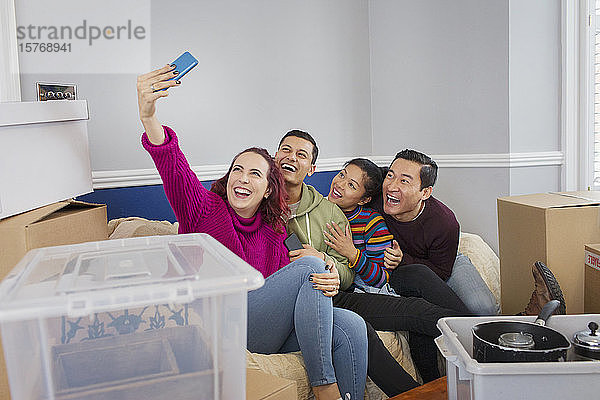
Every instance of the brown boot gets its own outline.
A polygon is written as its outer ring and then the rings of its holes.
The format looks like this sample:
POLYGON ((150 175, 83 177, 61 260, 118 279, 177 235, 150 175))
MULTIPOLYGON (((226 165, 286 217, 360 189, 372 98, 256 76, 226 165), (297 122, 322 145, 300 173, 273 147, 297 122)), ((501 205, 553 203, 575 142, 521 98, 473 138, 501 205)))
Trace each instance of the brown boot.
POLYGON ((544 305, 551 300, 558 300, 560 304, 553 314, 566 314, 566 305, 562 291, 557 280, 548 267, 541 262, 538 261, 533 264, 532 270, 535 288, 527 305, 524 311, 517 315, 538 315, 544 305))

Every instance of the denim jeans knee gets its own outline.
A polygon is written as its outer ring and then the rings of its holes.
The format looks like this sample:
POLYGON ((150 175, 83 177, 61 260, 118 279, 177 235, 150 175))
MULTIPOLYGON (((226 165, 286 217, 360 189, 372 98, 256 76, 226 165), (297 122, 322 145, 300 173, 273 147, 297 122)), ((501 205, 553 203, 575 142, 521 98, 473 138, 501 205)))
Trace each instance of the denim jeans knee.
POLYGON ((322 259, 315 256, 304 256, 292 262, 278 271, 273 274, 273 275, 278 273, 284 269, 292 268, 295 269, 307 269, 311 271, 308 273, 319 273, 328 272, 325 268, 325 263, 322 259))
POLYGON ((488 287, 475 267, 467 256, 460 253, 458 253, 450 278, 447 281, 448 286, 451 288, 473 314, 478 315, 497 315, 499 312, 499 305, 488 287))
POLYGON ((277 271, 266 279, 263 287, 248 293, 248 347, 250 351, 268 354, 288 351, 301 350, 305 363, 310 382, 316 385, 336 382, 332 356, 333 308, 331 298, 324 296, 320 290, 314 289, 309 279, 310 274, 325 272, 325 263, 317 257, 302 257, 277 271))

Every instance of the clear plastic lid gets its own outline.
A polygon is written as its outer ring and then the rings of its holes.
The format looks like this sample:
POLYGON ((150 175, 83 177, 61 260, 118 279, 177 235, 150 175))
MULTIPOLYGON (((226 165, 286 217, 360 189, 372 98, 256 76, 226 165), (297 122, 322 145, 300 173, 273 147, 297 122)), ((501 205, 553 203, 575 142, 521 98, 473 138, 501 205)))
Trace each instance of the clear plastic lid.
POLYGON ((95 312, 162 303, 187 303, 197 298, 255 289, 263 285, 264 279, 260 273, 208 234, 185 234, 168 236, 157 236, 103 241, 44 248, 30 251, 4 280, 0 286, 0 321, 15 320, 65 315, 71 316, 88 315, 95 312))

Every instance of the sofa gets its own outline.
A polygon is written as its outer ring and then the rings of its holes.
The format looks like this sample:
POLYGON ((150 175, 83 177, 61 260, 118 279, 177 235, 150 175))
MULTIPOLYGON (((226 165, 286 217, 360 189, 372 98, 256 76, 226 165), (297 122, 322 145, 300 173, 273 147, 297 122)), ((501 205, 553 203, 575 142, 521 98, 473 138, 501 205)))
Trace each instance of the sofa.
MULTIPOLYGON (((260 354, 247 351, 247 367, 251 369, 257 369, 275 376, 294 380, 297 385, 298 399, 306 400, 315 399, 310 388, 302 357, 300 352, 281 354, 260 354)), ((499 259, 490 247, 477 235, 469 233, 460 233, 459 251, 469 257, 499 303, 500 303, 500 296, 499 259)), ((141 218, 133 217, 110 220, 108 226, 109 239, 157 235, 164 235, 177 234, 178 224, 165 221, 152 221, 141 218)), ((418 381, 422 381, 412 361, 407 340, 407 332, 377 332, 390 352, 409 374, 418 381)), ((365 399, 374 400, 386 399, 388 397, 368 378, 365 394, 365 399)), ((445 363, 440 358, 440 368, 444 367, 445 363)))

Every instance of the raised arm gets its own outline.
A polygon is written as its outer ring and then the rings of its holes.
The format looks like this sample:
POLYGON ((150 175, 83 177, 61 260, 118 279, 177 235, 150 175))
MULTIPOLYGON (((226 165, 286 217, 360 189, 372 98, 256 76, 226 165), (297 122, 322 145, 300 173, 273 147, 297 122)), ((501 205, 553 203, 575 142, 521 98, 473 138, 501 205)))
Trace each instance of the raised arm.
POLYGON ((218 203, 222 201, 216 194, 207 191, 202 185, 195 174, 191 169, 184 155, 180 150, 175 132, 166 126, 162 126, 156 116, 156 101, 160 98, 169 96, 169 90, 160 91, 160 89, 173 87, 179 85, 178 81, 166 81, 175 75, 172 66, 166 66, 138 77, 137 84, 138 103, 140 119, 146 131, 142 138, 142 144, 152 157, 163 182, 165 193, 180 224, 179 233, 188 233, 196 231, 199 220, 218 207, 218 203))
POLYGON ((178 74, 171 65, 167 65, 161 68, 142 75, 138 76, 137 81, 137 87, 139 116, 151 144, 156 145, 164 144, 165 136, 163 128, 156 116, 156 101, 160 98, 169 96, 169 91, 159 89, 167 89, 180 84, 179 80, 167 80, 178 74))

